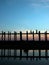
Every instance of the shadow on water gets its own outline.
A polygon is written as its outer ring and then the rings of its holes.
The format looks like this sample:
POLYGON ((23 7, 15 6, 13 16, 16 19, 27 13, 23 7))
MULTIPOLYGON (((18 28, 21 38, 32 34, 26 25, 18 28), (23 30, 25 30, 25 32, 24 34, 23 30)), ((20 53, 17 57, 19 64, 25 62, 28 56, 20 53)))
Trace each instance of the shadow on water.
POLYGON ((24 49, 24 52, 27 54, 29 50, 28 49, 24 49))

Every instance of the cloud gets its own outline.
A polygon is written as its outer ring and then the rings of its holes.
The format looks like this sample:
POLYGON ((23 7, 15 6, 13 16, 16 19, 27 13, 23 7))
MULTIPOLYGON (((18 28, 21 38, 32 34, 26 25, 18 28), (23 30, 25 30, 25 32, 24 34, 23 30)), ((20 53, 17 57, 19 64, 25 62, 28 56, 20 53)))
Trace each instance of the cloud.
POLYGON ((48 7, 49 9, 49 0, 33 0, 31 5, 34 7, 46 7, 47 8, 48 7))
POLYGON ((38 1, 45 2, 49 2, 49 0, 40 0, 38 1))
POLYGON ((39 5, 41 4, 33 3, 32 2, 32 6, 37 7, 41 6, 39 5))

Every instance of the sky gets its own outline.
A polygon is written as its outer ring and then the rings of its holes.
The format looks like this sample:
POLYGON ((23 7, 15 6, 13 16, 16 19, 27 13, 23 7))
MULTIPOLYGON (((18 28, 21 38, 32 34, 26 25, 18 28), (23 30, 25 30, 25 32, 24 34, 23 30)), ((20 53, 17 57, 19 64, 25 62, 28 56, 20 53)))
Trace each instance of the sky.
POLYGON ((0 0, 0 31, 4 30, 2 31, 9 31, 7 30, 12 31, 16 30, 15 31, 23 30, 21 31, 30 30, 37 30, 35 29, 40 30, 49 30, 49 0, 0 0))

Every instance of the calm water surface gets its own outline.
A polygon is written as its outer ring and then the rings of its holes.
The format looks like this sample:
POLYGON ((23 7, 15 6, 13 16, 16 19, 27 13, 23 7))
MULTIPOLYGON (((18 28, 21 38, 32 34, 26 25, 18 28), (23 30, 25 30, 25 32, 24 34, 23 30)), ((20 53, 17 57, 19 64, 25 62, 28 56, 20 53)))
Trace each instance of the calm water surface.
MULTIPOLYGON (((43 65, 49 65, 49 57, 48 59, 44 58, 38 59, 40 58, 34 58, 34 61, 32 57, 32 59, 30 58, 28 58, 28 60, 25 58, 20 58, 22 59, 18 58, 0 58, 0 65, 40 65, 38 64, 43 65)), ((29 50, 28 55, 31 56, 33 55, 33 50, 29 50)), ((45 56, 45 50, 41 50, 41 56, 45 56)), ((38 50, 35 50, 35 56, 38 56, 39 54, 38 50)), ((25 54, 24 50, 22 50, 22 56, 26 56, 26 52, 25 54)), ((17 50, 17 56, 20 56, 20 50, 17 50)), ((14 50, 11 50, 11 54, 13 57, 14 53, 14 50)), ((9 50, 6 50, 5 53, 5 55, 7 55, 7 51, 9 50)), ((48 51, 48 57, 49 55, 49 49, 48 51)), ((1 55, 1 51, 0 49, 0 53, 1 55)))

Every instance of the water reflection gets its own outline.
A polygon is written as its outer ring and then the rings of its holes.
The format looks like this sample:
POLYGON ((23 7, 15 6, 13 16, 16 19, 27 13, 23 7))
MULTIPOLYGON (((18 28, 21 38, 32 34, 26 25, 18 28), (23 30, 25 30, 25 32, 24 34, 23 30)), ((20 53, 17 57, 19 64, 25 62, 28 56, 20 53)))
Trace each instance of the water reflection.
POLYGON ((29 50, 25 49, 24 52, 27 54, 29 50))
POLYGON ((39 65, 40 64, 40 65, 43 65, 44 64, 44 65, 49 65, 49 50, 47 50, 47 56, 45 56, 46 55, 45 52, 46 52, 46 50, 40 50, 41 51, 41 56, 39 57, 39 50, 26 50, 26 49, 25 50, 21 50, 22 53, 22 55, 20 56, 20 50, 9 49, 10 50, 6 49, 5 51, 4 49, 1 50, 0 48, 0 65, 11 65, 12 64, 12 65, 39 65), (16 55, 14 55, 15 53, 16 55), (33 54, 34 51, 34 54, 33 54), (5 54, 4 53, 5 52, 5 54), (10 54, 8 55, 8 54, 10 54), (9 53, 10 52, 10 53, 9 53), (15 52, 16 52, 16 53, 15 52), (5 56, 4 56, 5 55, 5 56))
POLYGON ((4 58, 8 57, 6 58, 13 58, 11 57, 16 58, 33 58, 31 59, 37 58, 35 59, 40 58, 38 59, 43 58, 49 58, 49 50, 30 50, 26 49, 24 50, 20 50, 8 49, 0 49, 0 57, 4 58))

